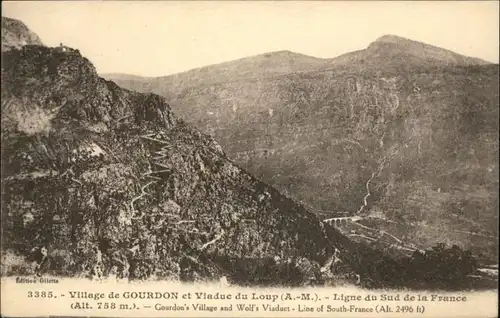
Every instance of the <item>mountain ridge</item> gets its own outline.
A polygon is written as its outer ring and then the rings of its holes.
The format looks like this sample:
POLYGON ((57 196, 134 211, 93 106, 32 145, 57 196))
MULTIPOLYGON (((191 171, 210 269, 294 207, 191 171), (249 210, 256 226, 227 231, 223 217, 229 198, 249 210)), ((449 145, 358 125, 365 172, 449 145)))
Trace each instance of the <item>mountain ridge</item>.
POLYGON ((156 78, 163 78, 171 76, 179 75, 191 72, 203 71, 216 65, 218 65, 222 67, 236 63, 244 63, 248 62, 257 64, 260 63, 267 65, 273 66, 271 62, 284 63, 288 62, 292 65, 298 60, 302 59, 316 62, 320 62, 328 59, 319 58, 304 54, 290 51, 291 50, 280 50, 274 51, 261 53, 254 55, 230 60, 219 63, 206 65, 198 67, 177 73, 172 74, 165 76, 160 76, 156 78), (257 60, 256 62, 253 60, 257 60))
MULTIPOLYGON (((142 77, 145 78, 154 78, 158 80, 164 79, 173 76, 177 76, 181 77, 191 72, 197 72, 218 66, 223 67, 231 64, 258 59, 265 57, 276 57, 314 60, 318 65, 319 68, 326 68, 330 66, 335 66, 348 56, 361 53, 367 50, 373 50, 381 44, 389 44, 396 45, 400 47, 406 47, 406 49, 414 49, 415 47, 426 48, 431 51, 437 51, 447 53, 449 57, 453 58, 463 64, 465 60, 468 65, 479 65, 496 64, 474 57, 469 57, 465 55, 456 53, 448 49, 444 49, 434 45, 427 44, 423 42, 411 40, 400 36, 390 34, 386 34, 379 37, 370 43, 365 49, 344 53, 331 58, 321 58, 301 53, 294 52, 289 50, 283 50, 267 52, 218 63, 211 64, 168 75, 162 76, 142 77), (319 65, 323 63, 326 65, 319 65)), ((123 76, 125 77, 136 76, 131 74, 111 73, 103 73, 102 76, 118 80, 123 76)), ((300 69, 298 70, 290 70, 295 72, 312 71, 311 69, 300 69)), ((357 59, 361 59, 359 56, 357 59)))

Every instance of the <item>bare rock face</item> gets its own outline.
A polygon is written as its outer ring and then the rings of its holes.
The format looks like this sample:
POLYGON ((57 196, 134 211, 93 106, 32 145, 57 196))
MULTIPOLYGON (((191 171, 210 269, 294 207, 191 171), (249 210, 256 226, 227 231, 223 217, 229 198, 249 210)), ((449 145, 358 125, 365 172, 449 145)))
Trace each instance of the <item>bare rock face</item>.
POLYGON ((18 20, 6 17, 2 17, 2 52, 10 50, 13 48, 20 48, 25 45, 43 45, 41 39, 34 33, 22 22, 18 20))

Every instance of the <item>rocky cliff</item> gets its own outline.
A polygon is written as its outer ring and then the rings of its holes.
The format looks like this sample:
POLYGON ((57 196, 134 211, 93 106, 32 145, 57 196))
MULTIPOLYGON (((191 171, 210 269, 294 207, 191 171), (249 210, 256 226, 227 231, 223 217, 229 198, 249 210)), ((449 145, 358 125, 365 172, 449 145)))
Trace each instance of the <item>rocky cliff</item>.
POLYGON ((43 45, 41 39, 34 33, 21 21, 5 17, 2 17, 2 51, 9 50, 13 48, 19 48, 25 45, 43 45))

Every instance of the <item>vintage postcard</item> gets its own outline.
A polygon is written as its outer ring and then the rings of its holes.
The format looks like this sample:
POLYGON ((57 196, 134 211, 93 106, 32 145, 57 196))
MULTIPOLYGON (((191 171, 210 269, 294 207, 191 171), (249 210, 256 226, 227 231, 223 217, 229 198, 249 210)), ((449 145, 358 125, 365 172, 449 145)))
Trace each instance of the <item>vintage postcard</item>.
POLYGON ((499 191, 499 3, 495 1, 401 1, 2 1, 1 154, 1 315, 7 317, 476 317, 497 317, 499 191))

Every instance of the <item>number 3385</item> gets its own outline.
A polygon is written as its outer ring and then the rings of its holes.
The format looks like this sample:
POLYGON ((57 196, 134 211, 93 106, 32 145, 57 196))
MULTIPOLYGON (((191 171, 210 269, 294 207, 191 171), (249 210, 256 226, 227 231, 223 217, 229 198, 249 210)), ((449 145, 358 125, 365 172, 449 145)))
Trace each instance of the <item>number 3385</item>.
POLYGON ((28 291, 28 298, 53 298, 54 296, 52 291, 28 291))

